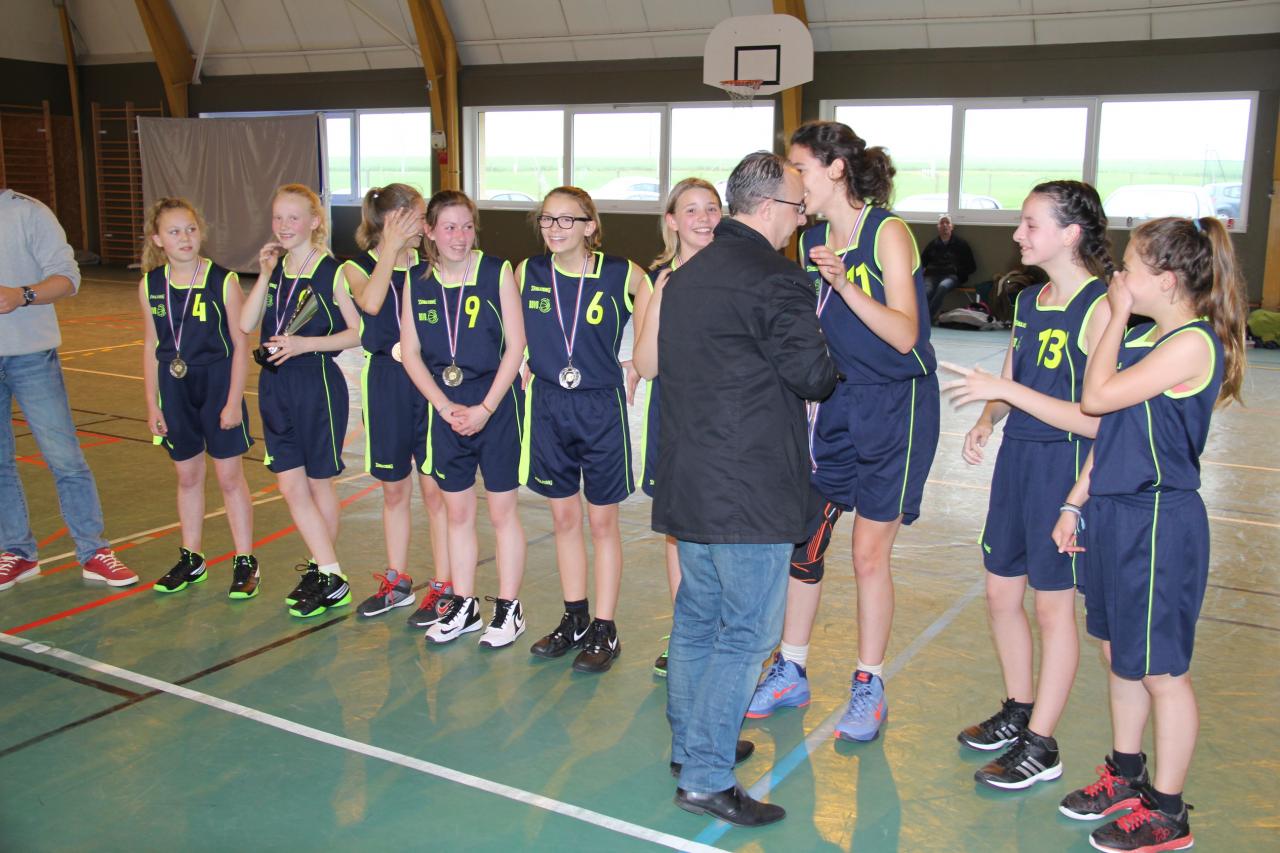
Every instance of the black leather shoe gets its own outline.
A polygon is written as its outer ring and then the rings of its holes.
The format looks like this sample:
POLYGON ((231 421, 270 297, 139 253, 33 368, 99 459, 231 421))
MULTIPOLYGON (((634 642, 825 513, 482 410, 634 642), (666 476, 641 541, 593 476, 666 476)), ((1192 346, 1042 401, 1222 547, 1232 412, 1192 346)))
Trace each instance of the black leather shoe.
POLYGON ((678 788, 674 800, 675 804, 686 811, 696 814, 707 814, 739 827, 752 827, 766 825, 785 818, 785 811, 781 806, 755 801, 739 784, 731 788, 720 792, 705 794, 690 792, 678 788))
MULTIPOLYGON (((753 742, 741 739, 736 742, 734 765, 739 765, 753 754, 755 746, 753 742)), ((682 769, 682 763, 670 762, 670 769, 672 777, 678 777, 682 769)))

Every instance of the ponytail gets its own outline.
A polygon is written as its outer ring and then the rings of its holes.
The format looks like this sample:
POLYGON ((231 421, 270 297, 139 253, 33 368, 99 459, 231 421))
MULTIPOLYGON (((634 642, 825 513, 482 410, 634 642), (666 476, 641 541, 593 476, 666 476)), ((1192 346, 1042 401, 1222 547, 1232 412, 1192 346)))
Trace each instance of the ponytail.
POLYGON ((376 248, 380 242, 386 216, 396 209, 412 209, 414 205, 422 201, 422 195, 414 188, 402 183, 393 183, 385 186, 372 188, 365 195, 362 202, 362 220, 356 232, 356 241, 360 248, 366 251, 376 248))

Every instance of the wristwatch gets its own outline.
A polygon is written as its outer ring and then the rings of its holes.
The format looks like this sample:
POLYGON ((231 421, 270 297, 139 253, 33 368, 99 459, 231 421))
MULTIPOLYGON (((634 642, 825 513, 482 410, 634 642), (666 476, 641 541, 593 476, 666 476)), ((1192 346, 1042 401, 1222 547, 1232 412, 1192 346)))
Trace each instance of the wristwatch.
POLYGON ((22 305, 25 307, 33 304, 37 297, 36 291, 31 286, 22 286, 23 298, 22 305))

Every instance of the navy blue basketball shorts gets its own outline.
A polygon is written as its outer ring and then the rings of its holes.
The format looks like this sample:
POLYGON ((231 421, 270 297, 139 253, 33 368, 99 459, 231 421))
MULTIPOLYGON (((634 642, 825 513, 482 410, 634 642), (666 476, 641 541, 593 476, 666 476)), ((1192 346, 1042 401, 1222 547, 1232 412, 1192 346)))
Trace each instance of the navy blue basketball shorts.
POLYGON ((214 459, 226 459, 244 454, 253 443, 249 435, 247 407, 241 399, 241 424, 231 429, 221 429, 220 415, 226 404, 230 388, 232 363, 230 359, 221 359, 207 365, 188 365, 187 373, 180 380, 170 376, 166 362, 158 365, 158 402, 168 430, 162 444, 175 462, 185 461, 205 452, 214 459))
POLYGON ((623 388, 566 391, 555 384, 534 377, 530 380, 525 399, 525 431, 520 463, 520 482, 536 493, 551 498, 564 498, 577 494, 580 482, 587 501, 598 506, 617 504, 635 490, 625 395, 623 388))
POLYGON ((263 424, 266 451, 265 464, 274 474, 303 467, 308 478, 323 479, 335 476, 345 469, 342 453, 348 415, 349 400, 345 380, 333 359, 324 356, 304 355, 292 359, 275 372, 263 369, 259 379, 259 406, 263 424))
POLYGON ((1057 591, 1069 589, 1083 582, 1082 555, 1060 554, 1050 535, 1060 516, 1059 510, 1077 480, 1077 473, 1087 454, 1087 448, 1077 441, 1038 442, 1004 437, 996 459, 986 521, 979 539, 986 570, 1000 577, 1027 577, 1029 586, 1038 591, 1057 591))
MULTIPOLYGON (((432 474, 442 491, 459 492, 474 486, 478 469, 487 492, 498 493, 513 490, 519 485, 519 469, 521 450, 521 393, 516 383, 508 390, 482 430, 471 436, 461 436, 432 409, 429 414, 428 455, 421 471, 432 474)), ((456 404, 468 406, 479 405, 491 389, 493 374, 465 380, 460 386, 454 388, 442 387, 449 399, 456 404)))
POLYGON ((888 522, 902 516, 902 524, 910 525, 918 516, 925 484, 937 448, 940 426, 939 386, 935 373, 925 377, 879 384, 839 383, 833 395, 820 405, 813 431, 813 460, 817 467, 812 478, 814 487, 833 503, 873 521, 888 522))
POLYGON ((646 381, 643 428, 641 439, 641 488, 646 495, 652 498, 654 494, 655 481, 659 446, 658 442, 660 415, 659 392, 659 378, 646 381))
POLYGON ((366 362, 361 376, 365 446, 365 471, 381 482, 399 482, 424 463, 427 457, 428 403, 416 388, 401 364, 386 354, 366 354, 366 362))
POLYGON ((1150 675, 1181 675, 1189 670, 1194 645, 1195 629, 1206 589, 1209 565, 1209 530, 1206 509, 1197 491, 1167 491, 1162 493, 1125 496, 1092 496, 1086 505, 1086 542, 1090 558, 1085 587, 1087 613, 1086 626, 1090 634, 1111 644, 1111 670, 1122 678, 1137 679, 1150 675))

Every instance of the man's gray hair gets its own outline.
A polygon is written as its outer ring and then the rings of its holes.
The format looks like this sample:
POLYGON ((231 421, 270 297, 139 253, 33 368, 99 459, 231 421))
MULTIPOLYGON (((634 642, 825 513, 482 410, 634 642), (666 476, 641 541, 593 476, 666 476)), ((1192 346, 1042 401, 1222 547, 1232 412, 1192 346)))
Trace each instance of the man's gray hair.
POLYGON ((730 215, 754 213, 762 202, 778 194, 785 170, 790 166, 783 157, 768 151, 760 150, 746 156, 733 170, 727 181, 726 194, 730 215))

